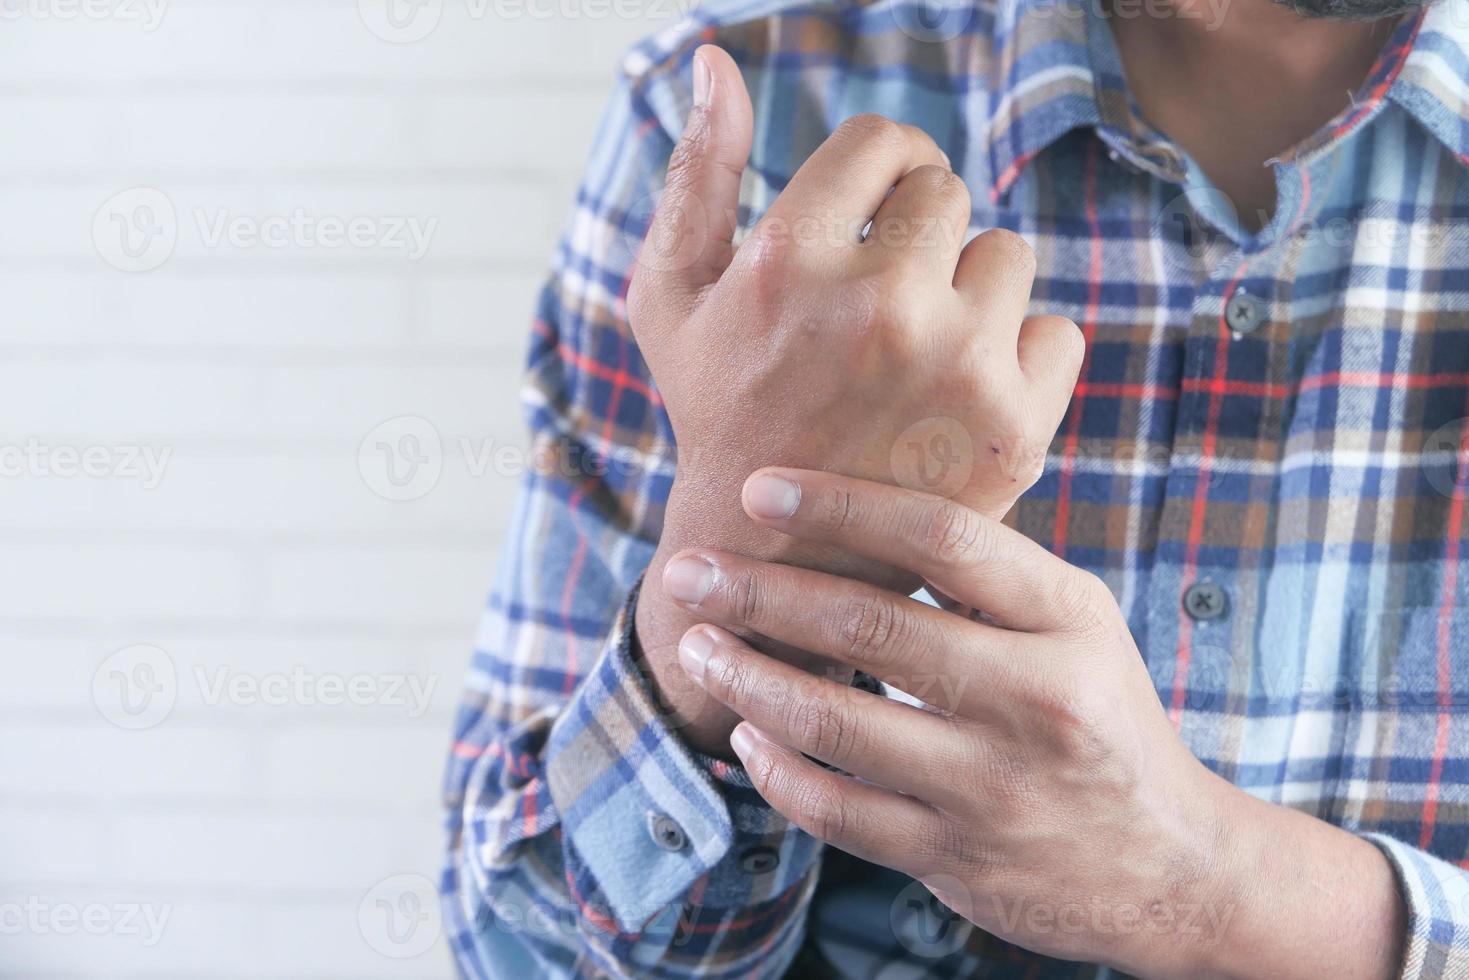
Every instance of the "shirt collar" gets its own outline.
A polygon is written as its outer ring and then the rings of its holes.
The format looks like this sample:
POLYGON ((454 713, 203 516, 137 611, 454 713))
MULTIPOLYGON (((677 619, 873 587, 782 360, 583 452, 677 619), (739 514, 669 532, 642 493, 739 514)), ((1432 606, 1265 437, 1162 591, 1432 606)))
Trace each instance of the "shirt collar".
POLYGON ((1111 30, 1096 8, 1099 0, 999 0, 995 31, 996 97, 988 119, 987 146, 993 175, 992 200, 1002 197, 1034 157, 1072 129, 1094 127, 1115 155, 1127 158, 1134 165, 1169 180, 1182 181, 1185 172, 1182 156, 1163 135, 1144 123, 1130 96, 1111 30))
MULTIPOLYGON (((1094 127, 1113 153, 1169 182, 1182 183, 1186 178, 1186 160, 1174 144, 1143 121, 1126 87, 1120 59, 1110 27, 1097 11, 1095 0, 1000 0, 995 18, 995 98, 989 114, 985 140, 993 177, 991 199, 999 200, 1038 154, 1073 129, 1094 127)), ((1365 123, 1389 100, 1400 105, 1465 164, 1469 166, 1469 22, 1450 0, 1442 0, 1398 24, 1351 108, 1289 155, 1300 161, 1365 123)))
POLYGON ((1386 94, 1388 99, 1400 105, 1462 162, 1469 166, 1469 16, 1456 0, 1441 0, 1423 11, 1414 36, 1408 36, 1400 67, 1386 94))
POLYGON ((1088 45, 1088 13, 1085 7, 1065 0, 1000 0, 996 11, 994 37, 995 94, 986 129, 986 140, 993 178, 992 199, 1003 195, 1037 154, 1067 132, 1078 127, 1097 125, 1100 121, 1096 77, 1092 68, 1088 45))

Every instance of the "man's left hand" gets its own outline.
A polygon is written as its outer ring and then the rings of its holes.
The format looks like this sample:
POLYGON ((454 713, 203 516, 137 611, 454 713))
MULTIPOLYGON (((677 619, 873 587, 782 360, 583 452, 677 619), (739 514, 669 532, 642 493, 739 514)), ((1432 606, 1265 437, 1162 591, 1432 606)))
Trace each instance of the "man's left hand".
MULTIPOLYGON (((1358 869, 1372 891, 1340 912, 1373 920, 1374 937, 1391 928, 1389 870, 1374 846, 1311 818, 1255 801, 1202 765, 1185 746, 1167 716, 1117 603, 1100 579, 1059 559, 1014 530, 947 499, 821 472, 764 469, 745 483, 744 509, 757 523, 915 572, 945 598, 945 610, 849 579, 716 551, 686 550, 668 564, 695 563, 664 577, 664 590, 707 622, 684 635, 680 662, 708 692, 745 719, 730 740, 762 796, 797 826, 841 849, 921 879, 941 901, 985 930, 1042 954, 1102 963, 1150 977, 1210 973, 1231 920, 1254 891, 1268 894, 1275 864, 1259 855, 1292 839, 1329 869, 1358 869), (845 663, 926 701, 924 710, 818 676, 759 653, 740 637, 765 637, 845 663)), ((1383 965, 1360 958, 1343 975, 1382 976, 1383 965)), ((1253 931, 1248 921, 1236 924, 1236 939, 1253 931)), ((1311 886, 1336 884, 1337 870, 1311 886)), ((1395 949, 1383 942, 1388 970, 1395 949)))

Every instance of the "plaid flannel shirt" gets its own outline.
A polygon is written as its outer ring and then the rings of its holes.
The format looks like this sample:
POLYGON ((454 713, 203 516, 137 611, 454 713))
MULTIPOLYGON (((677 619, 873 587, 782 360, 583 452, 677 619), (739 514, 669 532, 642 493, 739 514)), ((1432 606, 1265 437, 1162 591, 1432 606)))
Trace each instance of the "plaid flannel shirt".
POLYGON ((914 0, 719 0, 628 54, 534 324, 525 401, 537 451, 477 642, 446 780, 451 848, 443 885, 454 953, 465 976, 777 976, 793 964, 858 976, 1096 976, 1105 969, 1036 958, 956 921, 903 878, 825 848, 766 807, 741 770, 695 755, 669 726, 630 653, 630 608, 657 539, 673 472, 674 436, 625 318, 627 280, 690 100, 691 53, 703 41, 719 42, 740 62, 756 105, 757 135, 742 195, 742 227, 756 222, 803 160, 848 115, 877 111, 933 134, 974 192, 973 231, 1003 225, 1027 237, 1039 257, 1032 309, 1074 318, 1088 338, 1088 360, 1040 482, 1012 511, 1012 524, 1111 586, 1182 738, 1203 762, 1248 792, 1366 835, 1391 859, 1409 910, 1403 977, 1469 977, 1469 570, 1466 566, 1463 421, 1469 397, 1469 3, 1448 0, 1401 21, 1350 109, 1274 165, 1279 205, 1266 226, 1250 233, 1182 150, 1142 120, 1128 94, 1109 27, 1090 5, 1022 0, 934 7, 914 0))

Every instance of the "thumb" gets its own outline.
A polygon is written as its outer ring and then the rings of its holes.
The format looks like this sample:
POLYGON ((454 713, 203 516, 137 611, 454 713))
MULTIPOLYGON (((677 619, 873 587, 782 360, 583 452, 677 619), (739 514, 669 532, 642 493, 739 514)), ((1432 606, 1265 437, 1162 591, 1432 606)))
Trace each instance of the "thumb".
POLYGON ((737 228, 740 184, 752 144, 753 109, 741 73, 732 58, 719 47, 704 45, 694 53, 694 97, 685 128, 669 162, 666 185, 638 259, 637 277, 649 280, 640 284, 645 293, 658 293, 665 300, 689 308, 703 289, 718 280, 733 256, 732 238, 737 228))

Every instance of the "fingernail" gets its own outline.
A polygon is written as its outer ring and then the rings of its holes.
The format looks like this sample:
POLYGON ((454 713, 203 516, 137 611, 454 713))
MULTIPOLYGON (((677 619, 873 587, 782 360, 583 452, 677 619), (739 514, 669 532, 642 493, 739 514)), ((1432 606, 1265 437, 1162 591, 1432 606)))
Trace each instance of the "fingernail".
POLYGON ((751 513, 756 516, 769 519, 780 519, 787 518, 794 514, 800 504, 801 492, 799 485, 785 479, 768 474, 760 474, 749 480, 745 488, 745 499, 751 513))
POLYGON ((679 559, 666 566, 663 575, 663 584, 666 593, 676 600, 691 604, 696 604, 702 601, 711 589, 714 578, 714 566, 701 559, 688 557, 679 559))
POLYGON ((713 640, 705 630, 697 629, 685 634, 678 647, 679 660, 683 668, 694 680, 702 685, 707 663, 714 646, 713 640))
POLYGON ((753 751, 756 740, 751 727, 748 723, 742 722, 735 727, 730 736, 730 744, 733 750, 743 763, 753 751))
POLYGON ((696 52, 693 61, 694 106, 707 106, 710 100, 712 85, 712 72, 701 52, 696 52))

